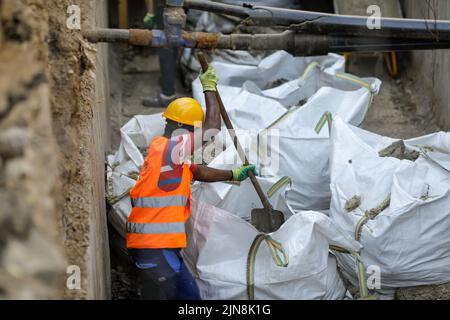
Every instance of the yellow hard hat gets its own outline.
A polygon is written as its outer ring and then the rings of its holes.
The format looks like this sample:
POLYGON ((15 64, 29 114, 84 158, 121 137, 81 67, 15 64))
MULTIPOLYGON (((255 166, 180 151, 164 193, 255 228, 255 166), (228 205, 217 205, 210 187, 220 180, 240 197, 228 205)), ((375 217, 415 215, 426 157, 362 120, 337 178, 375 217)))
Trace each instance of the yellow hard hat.
POLYGON ((204 119, 204 113, 201 106, 195 99, 189 98, 181 98, 173 101, 168 107, 164 113, 163 116, 167 119, 190 126, 201 127, 204 119))

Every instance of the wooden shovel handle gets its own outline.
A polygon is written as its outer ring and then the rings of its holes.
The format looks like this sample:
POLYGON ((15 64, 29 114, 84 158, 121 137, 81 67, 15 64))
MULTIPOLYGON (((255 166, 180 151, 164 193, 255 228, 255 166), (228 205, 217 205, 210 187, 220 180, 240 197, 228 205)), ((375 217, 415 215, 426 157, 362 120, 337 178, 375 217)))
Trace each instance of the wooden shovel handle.
MULTIPOLYGON (((249 165, 248 159, 246 158, 245 153, 240 143, 236 134, 233 126, 226 110, 218 90, 216 90, 215 93, 216 98, 219 105, 220 111, 222 117, 226 127, 233 141, 235 147, 241 159, 244 163, 244 165, 249 165)), ((249 172, 249 177, 263 205, 266 210, 272 210, 272 207, 260 185, 253 172, 249 172)), ((208 63, 204 55, 200 52, 198 54, 198 58, 202 68, 203 72, 207 71, 209 67, 208 63)))

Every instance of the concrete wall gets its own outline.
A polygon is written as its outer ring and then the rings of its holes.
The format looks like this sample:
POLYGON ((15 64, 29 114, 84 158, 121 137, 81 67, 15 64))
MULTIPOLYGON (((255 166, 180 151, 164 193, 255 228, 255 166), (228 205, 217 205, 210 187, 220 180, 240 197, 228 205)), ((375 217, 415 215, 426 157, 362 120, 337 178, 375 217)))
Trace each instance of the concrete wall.
MULTIPOLYGON (((425 99, 420 103, 432 103, 440 126, 445 130, 450 130, 450 54, 450 50, 437 50, 435 51, 426 51, 413 53, 413 61, 411 67, 416 75, 417 82, 416 84, 417 90, 422 93, 424 97, 428 95, 432 99, 425 99)), ((450 20, 450 4, 448 0, 443 0, 431 1, 431 4, 437 3, 436 10, 429 10, 427 1, 421 0, 404 0, 403 3, 405 14, 408 17, 421 19, 426 18, 434 19, 434 11, 436 14, 437 19, 446 19, 450 20)))
MULTIPOLYGON (((99 44, 97 47, 97 53, 95 57, 95 106, 93 110, 93 120, 94 124, 93 128, 94 138, 93 152, 96 160, 92 163, 94 182, 93 188, 95 201, 99 202, 90 220, 90 238, 92 241, 88 254, 88 273, 90 286, 88 296, 95 298, 110 298, 111 290, 109 249, 106 214, 105 189, 105 155, 109 151, 111 144, 111 128, 109 122, 110 93, 109 78, 109 44, 99 44), (99 274, 103 276, 98 277, 99 274)), ((100 27, 108 27, 108 0, 97 0, 95 3, 95 21, 91 24, 100 27)))

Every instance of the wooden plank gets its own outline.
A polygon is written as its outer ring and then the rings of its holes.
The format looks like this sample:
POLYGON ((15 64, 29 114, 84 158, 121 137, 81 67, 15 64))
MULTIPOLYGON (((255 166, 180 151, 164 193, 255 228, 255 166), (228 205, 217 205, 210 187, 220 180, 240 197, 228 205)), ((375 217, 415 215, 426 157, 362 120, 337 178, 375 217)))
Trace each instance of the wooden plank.
POLYGON ((145 0, 146 6, 149 13, 154 13, 154 0, 145 0))
POLYGON ((118 4, 119 6, 119 28, 122 29, 127 29, 129 28, 128 13, 128 0, 119 0, 118 4))
POLYGON ((346 15, 351 15, 368 16, 367 12, 367 8, 372 5, 378 5, 381 9, 382 17, 391 18, 403 18, 400 2, 399 0, 334 0, 335 10, 337 14, 346 15))

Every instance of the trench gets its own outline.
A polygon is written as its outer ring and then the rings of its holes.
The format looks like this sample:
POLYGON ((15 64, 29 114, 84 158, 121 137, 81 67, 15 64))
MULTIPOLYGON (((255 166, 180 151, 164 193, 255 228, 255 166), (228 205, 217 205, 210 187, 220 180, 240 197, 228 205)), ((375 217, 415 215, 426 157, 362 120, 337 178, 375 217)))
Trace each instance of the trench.
MULTIPOLYGON (((124 239, 108 223, 109 204, 105 199, 105 157, 116 150, 120 142, 120 128, 135 116, 161 112, 163 108, 144 108, 141 103, 142 97, 159 93, 160 70, 157 50, 149 48, 131 48, 123 45, 91 44, 83 39, 79 30, 68 30, 66 24, 68 6, 79 5, 83 28, 102 27, 119 28, 118 0, 23 0, 19 1, 0 1, 0 197, 2 204, 0 211, 0 255, 0 299, 139 299, 138 285, 134 269, 126 253, 124 239), (80 271, 80 285, 72 288, 66 285, 67 270, 74 267, 80 271)), ((362 127, 378 134, 405 139, 450 128, 449 82, 450 56, 447 50, 399 54, 398 58, 400 73, 394 80, 387 71, 384 54, 351 55, 348 72, 361 76, 376 77, 383 81, 381 92, 375 99, 362 127)), ((145 8, 144 0, 129 2, 128 27, 141 27, 145 8)), ((448 287, 413 290, 406 298, 449 298, 448 287)), ((402 1, 407 17, 422 18, 427 9, 421 1, 402 1)), ((179 69, 176 84, 178 96, 190 96, 190 81, 179 69)), ((330 12, 331 0, 308 2, 308 9, 330 12)), ((450 19, 450 7, 443 1, 437 1, 437 18, 450 19)))
MULTIPOLYGON (((438 131, 437 119, 432 109, 431 97, 425 99, 423 92, 417 89, 417 76, 414 57, 408 53, 398 55, 400 71, 399 77, 394 78, 390 76, 386 66, 384 54, 366 54, 352 55, 348 68, 348 72, 362 77, 367 76, 379 78, 383 83, 380 95, 376 97, 362 127, 378 134, 404 139, 415 137, 438 131), (426 99, 429 103, 423 103, 426 99)), ((157 95, 159 91, 160 70, 157 50, 149 48, 133 48, 120 45, 110 45, 109 52, 110 59, 109 68, 111 94, 110 117, 112 150, 116 150, 120 143, 120 127, 136 115, 146 115, 162 112, 164 108, 147 108, 142 106, 141 102, 143 97, 149 95, 157 95)), ((109 225, 109 232, 111 261, 112 299, 139 299, 137 276, 131 262, 126 253, 124 239, 109 225)), ((130 9, 129 18, 133 27, 140 27, 141 10, 145 10, 142 3, 134 2, 130 9)), ((182 76, 182 72, 178 69, 178 76, 176 84, 177 94, 181 96, 187 96, 191 94, 189 86, 182 76)), ((110 27, 117 27, 116 11, 110 6, 110 27)), ((318 7, 308 9, 322 9, 330 13, 330 4, 326 1, 318 7)))

